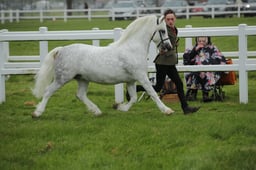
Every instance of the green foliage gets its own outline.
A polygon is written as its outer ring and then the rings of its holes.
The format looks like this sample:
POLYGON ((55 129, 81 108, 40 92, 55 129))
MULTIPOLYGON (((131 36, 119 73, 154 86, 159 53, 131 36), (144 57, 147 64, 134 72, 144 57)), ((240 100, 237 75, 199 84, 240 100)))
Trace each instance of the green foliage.
MULTIPOLYGON (((33 97, 30 90, 34 84, 33 75, 12 75, 6 82, 6 91, 7 101, 0 105, 0 150, 0 170, 15 169, 55 169, 109 169, 113 170, 126 169, 154 170, 161 169, 229 170, 256 169, 256 124, 255 108, 256 96, 256 72, 249 72, 249 104, 239 104, 239 84, 224 87, 226 97, 224 102, 203 103, 199 100, 189 104, 193 106, 201 106, 199 112, 188 116, 184 116, 178 102, 166 103, 177 112, 171 116, 164 116, 150 99, 136 103, 129 112, 121 112, 113 109, 114 97, 114 86, 90 84, 88 96, 93 101, 102 109, 103 115, 99 117, 93 116, 75 96, 77 85, 75 81, 70 82, 52 96, 48 104, 45 112, 40 119, 32 119, 31 114, 39 101, 33 97)), ((55 22, 49 21, 42 23, 49 26, 49 30, 78 29, 90 29, 96 26, 102 26, 101 29, 110 29, 116 27, 124 27, 129 21, 110 22, 101 20, 97 23, 85 21, 84 22, 73 20, 66 23, 59 21, 55 22), (107 28, 107 23, 111 23, 107 28)), ((230 25, 248 21, 249 26, 251 18, 229 19, 206 20, 202 21, 196 18, 189 20, 180 20, 177 24, 181 27, 188 24, 201 26, 202 22, 213 21, 206 24, 230 25)), ((41 23, 30 23, 25 20, 20 23, 9 23, 0 26, 13 30, 37 30, 41 23)), ((29 53, 34 53, 38 50, 37 46, 31 48, 32 44, 21 45, 16 41, 11 50, 12 54, 29 53)), ((227 48, 232 48, 233 43, 228 43, 227 48)), ((59 42, 52 42, 51 46, 56 46, 59 42)))

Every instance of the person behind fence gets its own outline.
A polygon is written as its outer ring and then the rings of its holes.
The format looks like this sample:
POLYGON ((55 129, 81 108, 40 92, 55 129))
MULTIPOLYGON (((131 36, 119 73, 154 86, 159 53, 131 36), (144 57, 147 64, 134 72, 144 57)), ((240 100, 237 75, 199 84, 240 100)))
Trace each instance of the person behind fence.
MULTIPOLYGON (((211 43, 211 38, 202 36, 203 37, 196 37, 196 43, 192 50, 188 49, 187 48, 183 56, 184 61, 184 65, 211 65, 226 64, 226 60, 225 58, 216 46, 211 43)), ((211 97, 209 97, 209 92, 218 81, 223 73, 223 72, 218 71, 212 72, 206 71, 208 72, 201 71, 203 72, 196 72, 186 73, 185 78, 186 79, 187 91, 186 96, 187 100, 196 100, 197 92, 198 89, 202 90, 203 100, 205 102, 213 101, 211 97)))
POLYGON ((85 15, 88 15, 88 10, 89 6, 87 2, 84 2, 84 6, 85 12, 84 11, 85 15))

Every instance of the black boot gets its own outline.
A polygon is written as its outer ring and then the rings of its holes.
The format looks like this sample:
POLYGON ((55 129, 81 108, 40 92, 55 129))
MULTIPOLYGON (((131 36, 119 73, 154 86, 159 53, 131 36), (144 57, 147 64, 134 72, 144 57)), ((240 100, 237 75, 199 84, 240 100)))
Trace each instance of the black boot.
POLYGON ((188 89, 186 93, 186 100, 190 101, 191 91, 191 89, 188 89))
POLYGON ((197 89, 193 89, 191 94, 192 96, 193 101, 197 100, 197 94, 198 90, 197 89))
POLYGON ((201 108, 199 107, 190 107, 188 106, 184 108, 183 111, 185 115, 186 115, 196 112, 201 108))
POLYGON ((189 89, 186 94, 186 99, 189 101, 195 101, 197 96, 197 89, 189 89))
POLYGON ((205 91, 203 91, 203 102, 211 102, 213 99, 209 97, 209 92, 205 91))

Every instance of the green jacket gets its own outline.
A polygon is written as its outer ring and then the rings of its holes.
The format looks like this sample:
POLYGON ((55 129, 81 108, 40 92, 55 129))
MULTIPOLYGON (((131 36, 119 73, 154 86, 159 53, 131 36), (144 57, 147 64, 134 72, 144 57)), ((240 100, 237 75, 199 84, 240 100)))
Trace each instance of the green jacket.
POLYGON ((155 60, 153 61, 157 64, 164 65, 173 65, 177 64, 178 60, 177 51, 177 44, 178 46, 177 42, 178 38, 177 37, 178 31, 176 27, 173 28, 175 28, 173 32, 172 29, 168 26, 167 25, 168 35, 173 47, 172 49, 163 54, 159 54, 157 55, 155 60))

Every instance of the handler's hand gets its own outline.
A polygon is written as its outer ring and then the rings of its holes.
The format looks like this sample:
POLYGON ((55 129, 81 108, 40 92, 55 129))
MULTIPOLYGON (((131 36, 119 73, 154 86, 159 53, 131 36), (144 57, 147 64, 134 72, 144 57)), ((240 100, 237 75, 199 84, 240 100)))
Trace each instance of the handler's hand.
POLYGON ((159 52, 160 55, 162 55, 166 53, 168 51, 166 50, 161 49, 159 52))

